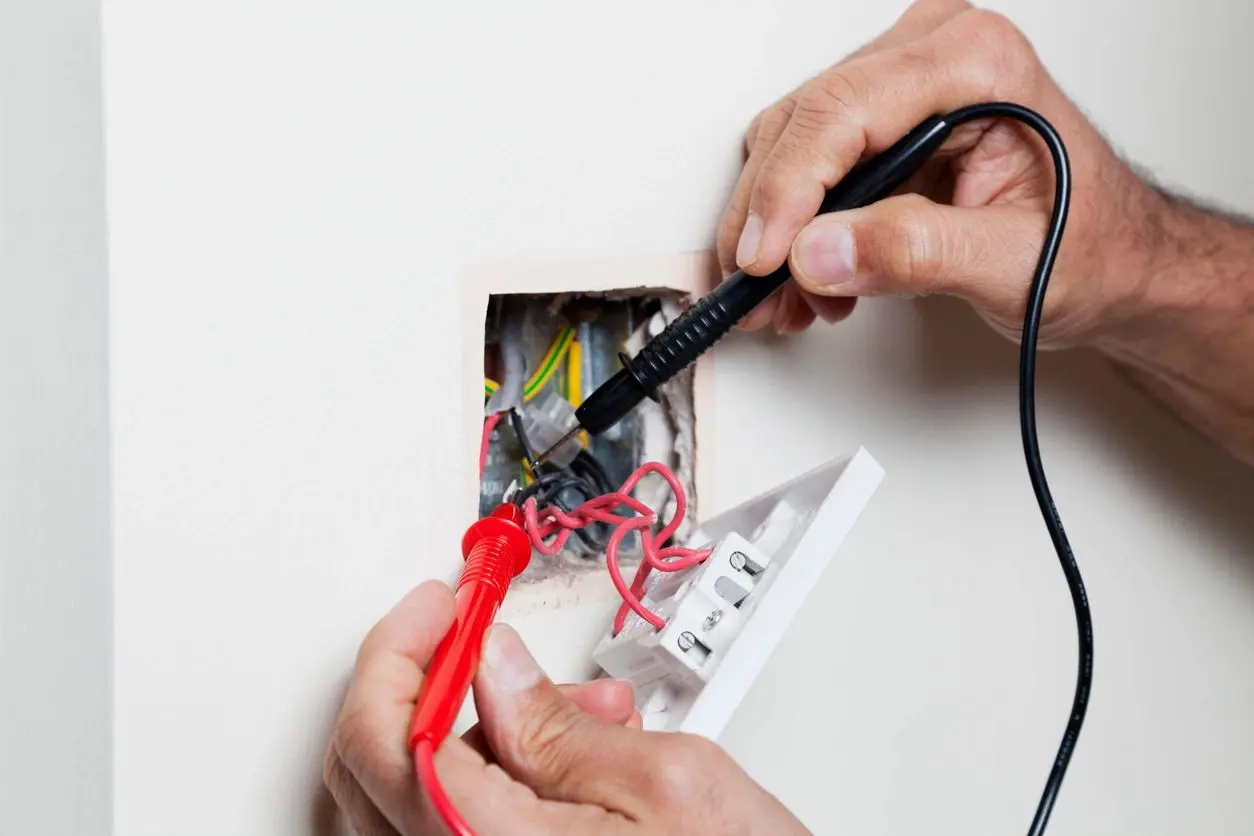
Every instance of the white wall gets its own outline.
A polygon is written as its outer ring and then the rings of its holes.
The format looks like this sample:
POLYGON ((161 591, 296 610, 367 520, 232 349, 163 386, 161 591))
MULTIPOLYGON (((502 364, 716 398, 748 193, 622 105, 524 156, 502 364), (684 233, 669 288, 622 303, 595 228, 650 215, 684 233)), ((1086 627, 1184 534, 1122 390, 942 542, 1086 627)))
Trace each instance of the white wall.
MULTIPOLYGON (((443 486, 473 438, 454 407, 459 363, 442 352, 456 343, 457 270, 485 259, 662 253, 707 248, 735 173, 741 132, 756 110, 889 24, 905 3, 805 2, 472 3, 107 0, 105 24, 115 488, 116 833, 128 835, 325 833, 328 812, 317 794, 320 750, 357 639, 412 582, 453 571, 467 513, 443 486)), ((821 833, 1009 832, 1028 822, 1070 703, 1075 649, 1068 599, 1019 461, 1012 348, 983 333, 956 305, 868 304, 850 324, 786 342, 737 338, 717 356, 719 437, 705 449, 728 475, 702 503, 710 512, 863 443, 885 464, 889 477, 825 585, 760 683, 725 737, 731 752, 821 833), (778 444, 750 443, 769 429, 778 444)), ((1041 408, 1047 467, 1091 590, 1096 622, 1097 680, 1091 715, 1055 818, 1056 833, 1238 833, 1245 827, 1254 740, 1254 579, 1253 477, 1124 388, 1094 358, 1067 355, 1043 362, 1041 408)), ((1221 0, 1021 2, 1001 3, 1029 31, 1061 81, 1137 159, 1192 189, 1254 209, 1254 164, 1248 159, 1251 10, 1221 0)), ((551 637, 538 650, 553 665, 569 664, 570 650, 551 637)))
POLYGON ((41 0, 37 3, 0 2, 0 833, 100 835, 111 831, 111 680, 107 337, 107 308, 98 4, 89 0, 41 0))

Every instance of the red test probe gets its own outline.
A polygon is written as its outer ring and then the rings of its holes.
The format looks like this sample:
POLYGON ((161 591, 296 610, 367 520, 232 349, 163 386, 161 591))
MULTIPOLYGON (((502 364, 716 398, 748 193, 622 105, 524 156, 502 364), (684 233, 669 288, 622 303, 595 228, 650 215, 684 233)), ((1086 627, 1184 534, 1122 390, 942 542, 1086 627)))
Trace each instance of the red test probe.
POLYGON ((472 832, 445 793, 434 768, 434 753, 450 732, 471 685, 478 666, 485 634, 499 610, 511 581, 527 567, 532 553, 532 543, 524 528, 524 514, 518 506, 506 502, 469 527, 463 539, 462 548, 466 562, 456 588, 456 615, 454 624, 439 646, 426 672, 411 722, 409 745, 414 754, 416 774, 436 810, 454 836, 474 836, 472 832))

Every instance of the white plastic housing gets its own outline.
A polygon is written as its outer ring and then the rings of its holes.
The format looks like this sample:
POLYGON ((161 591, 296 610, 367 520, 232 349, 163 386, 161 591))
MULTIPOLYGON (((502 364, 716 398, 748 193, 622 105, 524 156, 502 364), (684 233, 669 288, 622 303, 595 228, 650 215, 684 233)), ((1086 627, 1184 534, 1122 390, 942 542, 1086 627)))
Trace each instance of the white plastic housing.
POLYGON ((714 553, 702 564, 679 573, 652 573, 642 602, 668 622, 660 631, 632 612, 619 636, 605 635, 593 653, 594 660, 610 676, 631 681, 637 689, 637 704, 647 729, 689 732, 716 739, 753 683, 882 480, 884 470, 863 448, 852 456, 829 463, 703 523, 690 539, 693 545, 714 544, 714 553))

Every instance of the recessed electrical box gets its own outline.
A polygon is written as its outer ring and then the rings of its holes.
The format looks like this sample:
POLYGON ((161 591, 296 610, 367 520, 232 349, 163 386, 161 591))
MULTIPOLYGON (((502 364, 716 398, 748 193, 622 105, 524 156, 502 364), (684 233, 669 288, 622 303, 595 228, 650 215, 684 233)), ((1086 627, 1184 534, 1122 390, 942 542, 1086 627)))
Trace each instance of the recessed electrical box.
MULTIPOLYGON (((698 502, 693 482, 694 424, 692 372, 681 374, 662 388, 658 402, 647 400, 620 423, 597 437, 578 436, 561 447, 549 461, 573 474, 560 490, 549 490, 544 482, 538 483, 524 463, 576 428, 575 409, 598 387, 621 369, 620 354, 631 355, 680 313, 688 296, 671 289, 590 293, 534 294, 497 294, 490 296, 484 331, 484 397, 488 414, 510 410, 491 432, 479 486, 479 513, 484 516, 499 504, 511 483, 517 483, 525 493, 539 490, 567 512, 587 500, 616 490, 643 462, 663 462, 675 472, 689 500, 689 515, 678 536, 687 534, 698 502)), ((576 532, 563 551, 553 556, 537 556, 515 584, 521 585, 575 572, 604 570, 604 551, 610 532, 606 526, 595 525, 576 532)), ((668 517, 669 488, 660 478, 653 477, 636 488, 636 496, 668 517)), ((631 567, 640 560, 638 537, 628 537, 619 552, 622 565, 631 567)))
MULTIPOLYGON (((620 353, 631 356, 718 279, 717 265, 708 253, 628 258, 602 262, 518 263, 480 266, 462 274, 466 333, 465 389, 468 423, 480 429, 488 415, 501 415, 489 433, 482 470, 474 469, 474 510, 482 514, 492 510, 512 482, 539 491, 524 461, 529 452, 540 452, 575 425, 574 412, 586 396, 621 368, 620 353)), ((704 406, 710 399, 709 356, 662 388, 658 402, 647 401, 619 425, 596 437, 578 436, 550 461, 610 493, 640 465, 651 460, 668 465, 682 485, 688 502, 687 520, 676 536, 686 538, 698 522, 707 464, 700 456, 701 436, 709 432, 713 421, 704 406)), ((516 580, 504 605, 503 618, 585 604, 611 605, 616 596, 605 568, 606 527, 594 525, 571 537, 562 551, 552 557, 536 554, 526 572, 516 580)), ((652 474, 639 484, 634 495, 666 518, 675 510, 666 482, 652 474)), ((641 558, 638 536, 629 535, 619 550, 619 565, 630 576, 641 558)), ((547 500, 570 509, 587 497, 574 483, 547 500)))
POLYGON ((619 634, 606 633, 592 654, 595 661, 607 674, 633 682, 645 729, 689 732, 716 739, 755 680, 882 480, 883 470, 866 450, 830 463, 705 522, 688 539, 691 546, 713 548, 709 558, 684 572, 655 573, 640 603, 667 622, 660 631, 632 612, 619 634))

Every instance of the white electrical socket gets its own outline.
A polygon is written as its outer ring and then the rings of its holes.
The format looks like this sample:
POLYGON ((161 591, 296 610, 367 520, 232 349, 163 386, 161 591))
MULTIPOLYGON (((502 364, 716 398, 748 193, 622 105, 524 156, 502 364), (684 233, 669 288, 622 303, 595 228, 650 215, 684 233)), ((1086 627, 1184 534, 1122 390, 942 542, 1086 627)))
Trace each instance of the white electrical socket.
POLYGON ((689 732, 716 739, 750 688, 882 480, 883 470, 870 454, 861 449, 852 456, 829 463, 704 522, 688 541, 691 546, 714 545, 710 557, 699 565, 677 573, 651 572, 642 603, 668 622, 660 631, 632 612, 619 635, 606 634, 592 654, 595 661, 608 675, 633 682, 645 729, 689 732))

